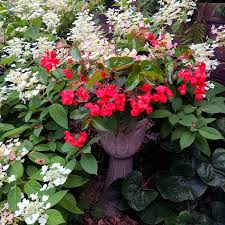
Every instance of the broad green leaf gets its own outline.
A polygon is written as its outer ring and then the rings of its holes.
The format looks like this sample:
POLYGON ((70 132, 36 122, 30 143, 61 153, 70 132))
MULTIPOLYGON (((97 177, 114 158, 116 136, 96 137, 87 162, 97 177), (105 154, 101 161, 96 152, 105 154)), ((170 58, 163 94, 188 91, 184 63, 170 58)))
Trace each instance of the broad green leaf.
POLYGON ((183 118, 178 122, 182 125, 185 126, 189 126, 190 127, 195 123, 197 122, 197 118, 192 114, 187 114, 189 115, 184 115, 183 118))
POLYGON ((133 172, 127 176, 124 180, 122 184, 122 193, 125 198, 128 202, 129 206, 136 211, 140 211, 145 209, 149 204, 157 198, 158 194, 156 191, 152 190, 143 190, 142 187, 142 174, 139 172, 133 172))
POLYGON ((191 105, 185 105, 184 109, 184 113, 187 114, 189 114, 195 112, 195 111, 197 108, 191 105))
POLYGON ((185 131, 184 134, 183 132, 180 140, 180 146, 182 150, 188 147, 194 142, 195 138, 195 133, 189 131, 185 131))
POLYGON ((87 110, 83 108, 78 108, 80 109, 75 109, 75 110, 71 112, 70 117, 70 119, 76 120, 80 120, 85 118, 88 114, 87 110))
POLYGON ((173 202, 180 202, 188 200, 194 200, 198 198, 204 194, 207 188, 207 184, 206 186, 198 177, 194 177, 188 178, 190 177, 177 176, 171 175, 167 173, 163 173, 161 174, 160 174, 157 180, 157 187, 159 191, 164 199, 167 199, 173 202))
POLYGON ((63 185, 63 187, 68 188, 74 188, 79 187, 88 182, 88 179, 82 177, 77 175, 69 175, 68 179, 67 180, 63 185))
POLYGON ((34 152, 29 153, 29 155, 28 156, 31 161, 39 165, 43 165, 51 163, 50 162, 49 157, 45 154, 38 152, 32 151, 34 152))
POLYGON ((68 211, 75 214, 83 214, 83 211, 78 208, 76 200, 74 196, 75 195, 73 195, 69 193, 67 193, 64 197, 60 203, 60 207, 61 206, 68 211))
POLYGON ((11 124, 4 123, 0 123, 0 132, 5 132, 11 130, 16 128, 11 124))
POLYGON ((92 118, 92 126, 96 129, 102 131, 113 131, 111 132, 116 133, 117 131, 117 121, 115 117, 113 116, 111 117, 104 118, 102 117, 98 117, 92 118))
POLYGON ((88 87, 91 88, 93 87, 95 83, 101 81, 103 79, 102 74, 103 70, 98 70, 94 72, 91 76, 87 82, 88 87))
POLYGON ((46 210, 46 212, 47 216, 48 214, 48 219, 46 225, 55 225, 64 224, 66 222, 61 214, 58 210, 54 209, 50 209, 46 210))
POLYGON ((49 113, 51 117, 52 117, 54 121, 62 127, 66 129, 68 129, 68 121, 67 114, 65 110, 62 105, 61 105, 57 103, 54 104, 49 107, 49 113))
POLYGON ((180 109, 181 109, 183 102, 182 98, 180 97, 176 97, 172 102, 172 107, 175 112, 179 110, 180 109))
POLYGON ((111 70, 116 71, 120 71, 128 68, 132 66, 134 63, 135 62, 133 58, 131 57, 113 57, 109 59, 106 62, 106 67, 111 70))
POLYGON ((195 142, 194 143, 198 150, 199 150, 204 154, 207 156, 210 156, 211 154, 210 148, 208 143, 206 139, 202 136, 198 134, 197 133, 195 140, 195 142))
POLYGON ((218 103, 210 103, 212 104, 205 105, 201 107, 201 110, 204 112, 213 114, 220 113, 225 113, 225 109, 221 107, 224 107, 224 104, 223 106, 218 103))
POLYGON ((29 126, 20 126, 22 127, 16 128, 7 132, 3 135, 2 135, 1 139, 4 138, 14 138, 19 136, 19 135, 31 127, 29 126))
POLYGON ((9 171, 9 172, 10 177, 11 175, 15 175, 16 179, 16 180, 20 180, 22 178, 24 171, 24 167, 21 161, 16 161, 10 166, 9 171))
POLYGON ((128 76, 126 84, 126 91, 131 91, 139 84, 140 80, 139 74, 137 73, 132 73, 128 76))
POLYGON ((40 183, 35 180, 30 180, 26 182, 24 186, 24 191, 29 197, 31 194, 35 194, 39 192, 40 192, 40 190, 42 187, 40 183))
POLYGON ((18 207, 17 208, 17 203, 20 202, 22 195, 21 189, 20 188, 15 186, 14 188, 13 186, 13 188, 9 190, 7 198, 7 200, 9 204, 9 206, 12 210, 14 212, 16 211, 18 207))
POLYGON ((97 162, 95 158, 92 154, 86 154, 82 155, 80 162, 82 167, 86 172, 90 174, 94 174, 97 175, 98 166, 97 162))
POLYGON ((49 196, 48 202, 51 204, 51 208, 52 207, 58 204, 64 197, 67 193, 68 191, 66 190, 62 190, 64 191, 59 191, 49 196))
POLYGON ((0 61, 0 65, 9 65, 13 63, 16 58, 16 55, 14 55, 4 58, 0 61))
POLYGON ((170 111, 166 110, 162 110, 164 109, 160 110, 154 110, 150 115, 151 118, 165 118, 169 117, 172 113, 170 111))
POLYGON ((224 139, 220 132, 214 128, 210 127, 204 127, 200 129, 199 132, 201 135, 207 139, 215 140, 224 139))

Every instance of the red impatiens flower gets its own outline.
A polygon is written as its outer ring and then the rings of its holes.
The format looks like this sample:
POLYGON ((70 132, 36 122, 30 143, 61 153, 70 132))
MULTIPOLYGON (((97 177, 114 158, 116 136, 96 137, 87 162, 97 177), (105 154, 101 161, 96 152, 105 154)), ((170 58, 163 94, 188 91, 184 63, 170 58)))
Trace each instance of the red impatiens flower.
POLYGON ((77 140, 74 135, 70 135, 72 134, 68 131, 66 131, 64 132, 65 136, 64 138, 66 141, 66 143, 70 143, 72 146, 79 147, 83 147, 86 142, 87 138, 87 136, 86 132, 82 132, 79 134, 79 138, 77 140))
POLYGON ((187 89, 186 84, 182 84, 179 88, 178 86, 178 91, 179 91, 181 95, 186 95, 187 89))
POLYGON ((44 67, 45 67, 47 73, 49 73, 53 68, 57 68, 59 64, 59 60, 56 56, 56 52, 52 51, 47 51, 45 55, 42 56, 40 65, 44 67))
POLYGON ((75 94, 79 99, 80 101, 85 102, 87 101, 90 96, 89 97, 88 89, 87 91, 84 87, 80 87, 76 92, 75 94))
POLYGON ((146 83, 144 83, 141 88, 142 91, 147 93, 148 92, 151 90, 152 86, 150 84, 146 83))
POLYGON ((62 104, 66 105, 70 105, 74 103, 74 92, 71 90, 63 90, 60 94, 60 95, 62 98, 62 104))
POLYGON ((67 79, 71 79, 73 76, 72 70, 68 69, 64 69, 63 72, 67 78, 67 79))
POLYGON ((151 33, 146 33, 145 35, 145 39, 149 41, 155 40, 155 38, 153 34, 151 33))

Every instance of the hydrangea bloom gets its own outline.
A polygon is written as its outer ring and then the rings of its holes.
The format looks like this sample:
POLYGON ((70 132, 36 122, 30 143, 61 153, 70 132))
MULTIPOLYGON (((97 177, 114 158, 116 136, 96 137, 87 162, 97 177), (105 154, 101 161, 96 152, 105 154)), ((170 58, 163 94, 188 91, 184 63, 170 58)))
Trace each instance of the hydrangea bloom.
POLYGON ((47 203, 48 198, 49 197, 45 195, 40 199, 37 194, 33 194, 28 198, 30 199, 24 198, 17 204, 19 210, 15 211, 15 216, 21 218, 21 220, 26 222, 28 224, 33 224, 37 222, 41 225, 45 225, 47 222, 48 217, 46 213, 45 213, 47 209, 51 207, 50 203, 47 203))
POLYGON ((69 169, 62 166, 58 163, 55 163, 50 166, 51 167, 45 166, 47 165, 42 166, 41 171, 41 175, 43 175, 43 180, 45 183, 42 188, 41 190, 43 191, 44 190, 52 188, 52 187, 59 186, 65 183, 68 177, 68 176, 72 171, 69 169))

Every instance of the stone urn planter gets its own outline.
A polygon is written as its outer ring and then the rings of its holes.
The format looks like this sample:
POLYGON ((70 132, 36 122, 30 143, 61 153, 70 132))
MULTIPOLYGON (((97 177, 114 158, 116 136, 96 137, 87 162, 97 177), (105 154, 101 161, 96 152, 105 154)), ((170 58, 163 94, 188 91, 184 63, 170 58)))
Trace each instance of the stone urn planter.
POLYGON ((133 169, 133 156, 139 149, 144 139, 146 132, 148 123, 149 123, 148 119, 143 119, 136 124, 133 128, 128 131, 120 130, 117 135, 116 135, 111 132, 100 132, 102 146, 106 152, 110 157, 106 180, 105 183, 105 187, 102 202, 105 208, 108 215, 118 215, 118 211, 113 201, 110 196, 108 189, 111 183, 119 178, 126 177, 133 169))

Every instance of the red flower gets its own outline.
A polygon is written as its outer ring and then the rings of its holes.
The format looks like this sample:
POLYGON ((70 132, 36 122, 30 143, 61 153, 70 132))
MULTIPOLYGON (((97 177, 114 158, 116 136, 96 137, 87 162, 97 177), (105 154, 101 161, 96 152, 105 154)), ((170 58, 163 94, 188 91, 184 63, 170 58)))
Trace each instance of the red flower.
POLYGON ((73 76, 72 70, 68 69, 64 69, 63 72, 67 78, 67 79, 71 79, 73 76))
POLYGON ((59 59, 57 59, 56 54, 54 51, 47 51, 45 55, 43 56, 42 56, 40 65, 44 67, 45 67, 47 73, 49 73, 53 68, 57 68, 59 64, 59 59))
POLYGON ((149 33, 145 34, 145 39, 149 41, 151 41, 155 39, 154 35, 152 33, 149 33))
POLYGON ((90 109, 90 112, 93 117, 99 116, 100 114, 100 106, 97 104, 87 103, 86 102, 85 107, 90 109))
POLYGON ((102 71, 101 73, 101 77, 104 78, 106 78, 107 74, 106 71, 102 71))
POLYGON ((186 93, 187 89, 186 84, 181 85, 179 88, 178 86, 178 91, 179 91, 181 95, 186 95, 186 93))
POLYGON ((148 83, 144 83, 141 88, 142 91, 145 92, 149 92, 151 89, 153 87, 149 84, 148 83))
POLYGON ((74 92, 71 90, 63 90, 60 94, 60 95, 62 98, 62 104, 66 105, 70 105, 74 103, 74 92))
POLYGON ((81 87, 76 91, 75 95, 76 93, 76 97, 77 95, 81 101, 86 102, 88 100, 89 96, 89 94, 87 90, 82 87, 81 87))
POLYGON ((75 139, 74 135, 71 135, 69 131, 65 131, 64 133, 65 135, 64 140, 65 138, 66 143, 70 143, 72 145, 76 147, 84 147, 82 146, 86 143, 87 137, 87 136, 86 132, 82 132, 79 134, 79 138, 77 139, 75 139))

